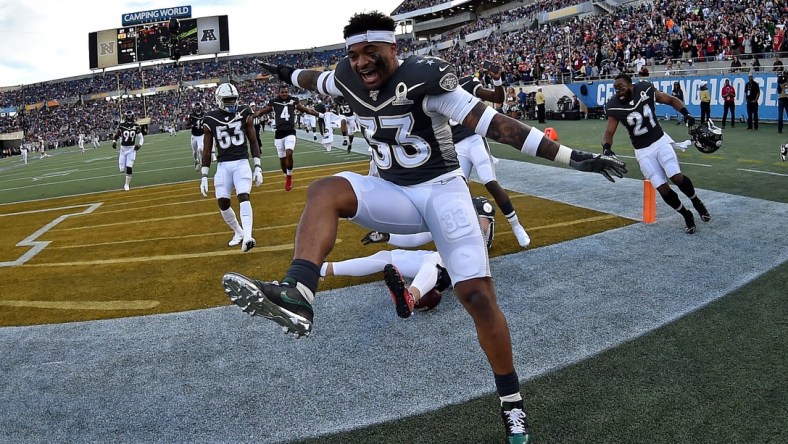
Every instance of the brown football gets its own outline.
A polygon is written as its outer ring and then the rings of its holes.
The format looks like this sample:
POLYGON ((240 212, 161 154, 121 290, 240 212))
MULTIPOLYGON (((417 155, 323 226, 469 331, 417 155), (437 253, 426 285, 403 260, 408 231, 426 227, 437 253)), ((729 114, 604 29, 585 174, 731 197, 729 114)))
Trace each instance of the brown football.
POLYGON ((436 289, 434 288, 422 296, 415 304, 413 309, 416 311, 428 311, 436 308, 442 298, 442 294, 436 289))

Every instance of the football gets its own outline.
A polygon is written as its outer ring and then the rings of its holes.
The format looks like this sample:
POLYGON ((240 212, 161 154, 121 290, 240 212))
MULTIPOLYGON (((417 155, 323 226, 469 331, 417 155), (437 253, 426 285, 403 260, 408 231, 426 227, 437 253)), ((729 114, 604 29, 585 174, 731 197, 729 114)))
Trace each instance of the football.
POLYGON ((440 302, 442 298, 442 294, 436 289, 434 288, 422 296, 415 304, 414 307, 414 311, 422 311, 422 312, 431 310, 437 307, 440 302))

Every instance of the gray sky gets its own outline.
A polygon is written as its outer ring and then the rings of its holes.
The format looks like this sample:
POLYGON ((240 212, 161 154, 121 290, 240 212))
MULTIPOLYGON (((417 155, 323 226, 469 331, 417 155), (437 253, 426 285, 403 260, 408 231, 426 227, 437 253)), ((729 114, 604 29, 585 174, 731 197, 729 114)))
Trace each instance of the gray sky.
POLYGON ((0 87, 28 84, 90 73, 88 53, 88 33, 120 27, 122 14, 168 7, 191 5, 193 18, 220 15, 228 15, 230 38, 230 55, 236 55, 279 50, 307 48, 342 42, 342 29, 353 13, 375 10, 390 14, 403 0, 341 0, 334 2, 323 0, 285 0, 281 1, 251 0, 136 1, 0 0, 0 87))

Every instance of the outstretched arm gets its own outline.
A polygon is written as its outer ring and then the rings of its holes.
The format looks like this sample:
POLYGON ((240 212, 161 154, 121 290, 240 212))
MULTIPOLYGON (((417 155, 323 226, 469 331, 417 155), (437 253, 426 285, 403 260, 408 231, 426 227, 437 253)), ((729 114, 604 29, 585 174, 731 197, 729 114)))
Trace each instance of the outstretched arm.
POLYGON ((284 65, 274 65, 258 61, 264 70, 273 75, 277 76, 279 80, 289 84, 313 91, 318 91, 317 85, 318 79, 323 72, 319 71, 292 68, 284 65))

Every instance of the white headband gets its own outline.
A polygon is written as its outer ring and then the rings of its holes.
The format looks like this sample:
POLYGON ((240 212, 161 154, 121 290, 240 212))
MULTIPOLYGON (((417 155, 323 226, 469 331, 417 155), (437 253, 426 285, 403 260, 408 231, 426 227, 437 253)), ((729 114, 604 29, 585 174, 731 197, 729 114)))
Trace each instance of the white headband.
POLYGON ((394 31, 374 30, 360 34, 352 35, 346 39, 346 48, 348 48, 352 45, 363 42, 377 42, 396 43, 394 31))

